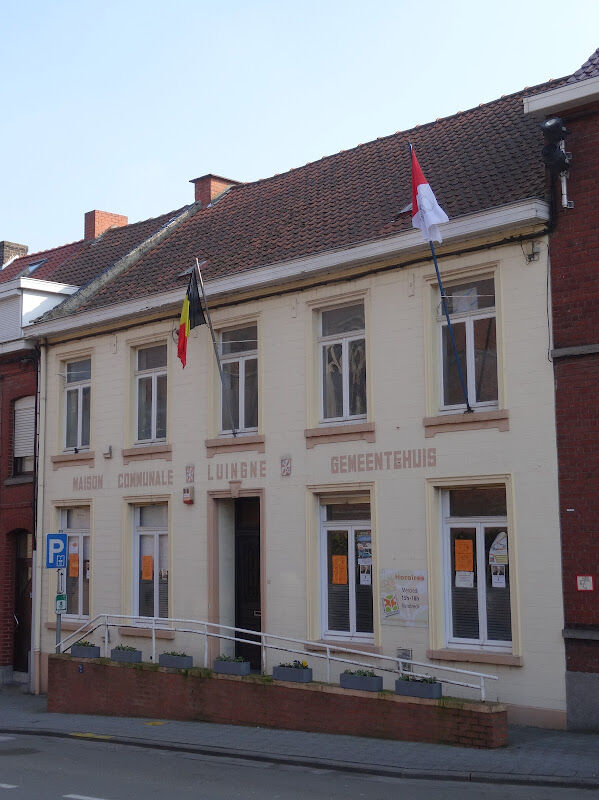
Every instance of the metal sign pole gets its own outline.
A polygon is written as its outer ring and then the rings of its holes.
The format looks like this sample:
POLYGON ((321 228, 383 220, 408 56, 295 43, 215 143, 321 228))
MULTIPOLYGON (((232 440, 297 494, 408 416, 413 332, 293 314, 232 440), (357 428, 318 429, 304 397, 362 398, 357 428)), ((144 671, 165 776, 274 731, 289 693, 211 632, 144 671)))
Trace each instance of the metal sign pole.
MULTIPOLYGON (((56 643, 55 652, 60 654, 61 630, 61 621, 62 611, 57 606, 56 613, 56 643)), ((57 571, 57 596, 65 593, 64 589, 65 587, 65 569, 59 568, 57 571)))

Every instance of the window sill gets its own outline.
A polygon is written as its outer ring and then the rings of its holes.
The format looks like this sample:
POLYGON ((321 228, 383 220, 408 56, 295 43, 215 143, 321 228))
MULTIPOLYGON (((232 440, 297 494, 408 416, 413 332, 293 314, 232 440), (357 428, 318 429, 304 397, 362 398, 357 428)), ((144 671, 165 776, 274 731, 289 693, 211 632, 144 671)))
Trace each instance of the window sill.
POLYGON ((4 482, 4 486, 9 486, 27 484, 33 483, 33 475, 17 475, 6 479, 4 482))
POLYGON ((352 423, 348 424, 323 426, 317 428, 305 429, 304 434, 306 442, 306 448, 311 449, 317 445, 349 441, 363 440, 371 443, 376 441, 374 423, 352 423))
POLYGON ((430 660, 453 661, 468 663, 484 663, 519 667, 523 666, 523 658, 509 653, 490 652, 463 650, 440 649, 438 650, 427 650, 426 655, 430 660))
POLYGON ((461 430, 474 430, 496 428, 500 431, 509 431, 509 410, 493 410, 491 411, 475 411, 471 414, 459 413, 454 413, 432 417, 425 417, 422 422, 425 429, 425 438, 433 437, 438 433, 451 432, 461 430))
POLYGON ((54 470, 64 467, 73 466, 81 466, 86 465, 90 467, 94 467, 95 459, 95 451, 81 451, 77 453, 65 453, 60 455, 54 456, 50 458, 54 470))
MULTIPOLYGON (((72 632, 77 631, 89 623, 89 618, 83 618, 80 620, 61 620, 61 631, 72 632)), ((46 622, 45 626, 47 630, 56 630, 57 625, 55 621, 53 622, 46 622)), ((85 627, 82 632, 83 633, 87 632, 86 631, 85 627)))
POLYGON ((132 461, 162 459, 168 461, 172 461, 172 445, 166 444, 152 444, 148 445, 143 445, 122 449, 122 455, 125 466, 132 461))
MULTIPOLYGON (((152 637, 152 627, 142 627, 126 626, 124 627, 119 627, 118 631, 121 636, 127 637, 150 638, 152 637)), ((160 639, 175 640, 175 631, 163 628, 156 627, 155 629, 156 638, 160 639)))
POLYGON ((347 648, 355 650, 361 650, 370 653, 382 653, 382 648, 373 644, 369 643, 340 640, 329 640, 324 639, 305 645, 305 649, 310 652, 326 652, 326 645, 329 645, 332 653, 342 652, 342 648, 347 648))
POLYGON ((265 453, 265 436, 257 434, 245 435, 239 433, 236 437, 230 436, 209 439, 205 439, 206 455, 209 459, 216 455, 236 452, 249 451, 254 451, 260 453, 265 453))

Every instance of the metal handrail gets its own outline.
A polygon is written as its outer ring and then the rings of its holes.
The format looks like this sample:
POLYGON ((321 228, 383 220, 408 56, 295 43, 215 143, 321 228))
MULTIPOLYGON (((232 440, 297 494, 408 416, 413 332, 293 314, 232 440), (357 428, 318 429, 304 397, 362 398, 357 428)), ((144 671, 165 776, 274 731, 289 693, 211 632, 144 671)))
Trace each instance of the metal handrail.
POLYGON ((309 657, 326 659, 327 682, 331 682, 331 662, 355 665, 397 674, 401 677, 405 674, 418 678, 431 677, 428 673, 414 671, 413 667, 478 678, 478 683, 457 680, 450 677, 439 677, 440 682, 480 690, 481 700, 486 700, 485 680, 498 680, 498 676, 459 668, 433 664, 351 648, 333 643, 313 641, 205 621, 174 618, 141 617, 129 615, 99 614, 92 619, 83 622, 79 629, 65 636, 57 646, 57 652, 68 651, 83 633, 92 634, 100 628, 104 627, 104 655, 108 658, 109 628, 122 626, 126 619, 131 627, 152 628, 152 661, 156 662, 156 632, 165 630, 204 636, 204 666, 208 668, 208 643, 210 638, 219 639, 253 645, 261 648, 262 672, 266 670, 266 650, 274 650, 305 656, 309 647, 309 657), (331 655, 332 651, 346 655, 360 656, 360 660, 331 655), (304 646, 301 650, 294 647, 284 646, 281 642, 304 646), (365 658, 379 663, 363 663, 365 658), (243 634, 258 638, 244 638, 243 634), (390 666, 379 662, 393 662, 390 666), (196 628, 182 627, 190 625, 196 628))

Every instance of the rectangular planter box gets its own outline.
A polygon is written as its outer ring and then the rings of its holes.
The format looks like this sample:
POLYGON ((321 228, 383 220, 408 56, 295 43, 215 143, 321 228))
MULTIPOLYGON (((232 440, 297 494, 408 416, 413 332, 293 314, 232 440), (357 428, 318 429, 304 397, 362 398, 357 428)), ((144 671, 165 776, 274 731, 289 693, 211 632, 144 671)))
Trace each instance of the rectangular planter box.
POLYGON ((91 646, 73 645, 70 650, 71 656, 75 658, 99 658, 101 653, 100 646, 91 646))
POLYGON ((274 666, 272 675, 275 680, 289 681, 301 683, 307 683, 312 682, 312 668, 301 668, 278 666, 274 666))
POLYGON ((169 668, 188 669, 193 667, 193 656, 177 656, 170 654, 163 654, 165 653, 159 655, 159 665, 165 667, 169 668))
POLYGON ((250 662, 246 661, 240 662, 215 660, 213 663, 213 671, 220 674, 237 675, 243 676, 250 674, 250 662))
POLYGON ((343 688, 375 692, 382 691, 383 685, 383 680, 381 676, 367 677, 341 673, 340 676, 340 686, 343 688))
POLYGON ((131 663, 137 663, 141 662, 142 658, 142 652, 139 650, 130 651, 113 649, 111 651, 111 660, 120 662, 131 663))
POLYGON ((408 681, 399 679, 395 681, 395 693, 399 695, 431 699, 440 699, 442 695, 442 684, 437 681, 433 683, 418 681, 408 681))

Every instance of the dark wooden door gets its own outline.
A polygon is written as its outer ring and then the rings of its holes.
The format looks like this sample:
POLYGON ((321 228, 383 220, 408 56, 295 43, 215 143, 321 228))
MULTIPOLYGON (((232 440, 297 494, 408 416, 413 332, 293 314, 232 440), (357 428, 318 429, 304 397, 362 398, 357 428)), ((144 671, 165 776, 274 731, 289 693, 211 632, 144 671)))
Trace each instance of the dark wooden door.
MULTIPOLYGON (((236 500, 235 511, 235 626, 257 632, 261 630, 260 551, 260 505, 258 497, 236 500)), ((261 670, 261 650, 258 645, 236 642, 236 655, 249 659, 253 670, 261 670)), ((259 637, 239 633, 238 636, 259 641, 259 637)))
POLYGON ((29 552, 29 546, 30 534, 23 532, 16 535, 15 586, 13 670, 17 671, 28 672, 29 668, 29 654, 31 642, 31 601, 32 579, 32 562, 29 552))

